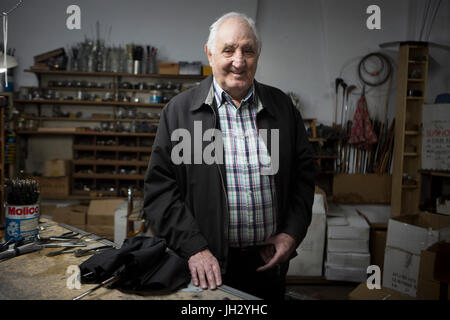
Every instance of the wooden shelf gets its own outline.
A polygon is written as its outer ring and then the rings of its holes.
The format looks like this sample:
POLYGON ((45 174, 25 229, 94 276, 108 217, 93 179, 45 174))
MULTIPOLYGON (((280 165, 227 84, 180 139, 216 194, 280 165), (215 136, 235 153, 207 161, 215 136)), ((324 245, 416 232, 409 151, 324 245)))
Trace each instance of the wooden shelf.
POLYGON ((322 138, 309 138, 307 139, 311 142, 324 142, 328 139, 322 138))
MULTIPOLYGON (((157 133, 144 133, 122 132, 99 132, 67 131, 63 130, 59 131, 55 130, 56 131, 36 131, 22 130, 20 131, 16 131, 16 134, 21 135, 74 135, 97 136, 126 136, 149 137, 155 137, 157 133)), ((65 128, 60 128, 63 129, 65 128)))
POLYGON ((425 98, 423 97, 419 97, 411 96, 407 96, 407 100, 422 100, 425 98))
POLYGON ((51 100, 43 99, 35 100, 18 99, 14 100, 15 103, 32 104, 55 104, 78 105, 84 105, 107 106, 131 106, 151 108, 163 108, 166 104, 161 104, 139 103, 126 102, 106 101, 98 101, 76 100, 51 100))
POLYGON ((115 151, 122 152, 120 151, 127 152, 151 152, 153 148, 149 147, 139 147, 117 146, 118 145, 111 146, 89 145, 73 145, 73 150, 90 151, 115 151))
POLYGON ((425 170, 420 170, 420 173, 426 175, 436 176, 443 177, 450 177, 450 172, 433 171, 425 170))
POLYGON ((420 61, 412 60, 408 60, 408 63, 413 64, 425 64, 428 62, 426 61, 420 61))
POLYGON ((73 165, 94 165, 99 166, 99 165, 120 166, 140 166, 145 167, 148 165, 148 161, 137 161, 117 160, 72 160, 73 165))
POLYGON ((159 123, 159 119, 150 119, 134 118, 126 119, 104 118, 83 118, 63 117, 26 117, 25 120, 31 119, 29 120, 48 121, 64 121, 85 122, 130 122, 134 121, 141 122, 146 122, 159 123))
POLYGON ((417 188, 417 184, 415 185, 407 185, 403 184, 402 187, 404 189, 415 189, 417 188))
POLYGON ((316 159, 335 159, 338 157, 335 155, 314 155, 313 157, 316 159))
POLYGON ((42 75, 49 75, 82 76, 88 76, 111 77, 132 77, 143 78, 166 79, 194 80, 201 80, 207 77, 206 76, 200 75, 190 75, 154 74, 133 74, 127 73, 105 72, 88 72, 76 71, 54 70, 42 70, 26 69, 23 71, 42 75))
POLYGON ((405 135, 415 136, 419 135, 419 131, 411 130, 406 130, 405 133, 405 135))
POLYGON ((106 174, 94 173, 88 174, 78 173, 74 173, 72 178, 87 179, 95 179, 116 180, 143 180, 145 176, 146 175, 142 175, 134 174, 135 175, 127 174, 106 174))
POLYGON ((419 78, 408 78, 408 80, 406 81, 411 82, 423 82, 426 80, 419 78))
POLYGON ((407 157, 415 157, 419 156, 419 154, 414 152, 412 152, 406 153, 405 151, 404 156, 407 157))

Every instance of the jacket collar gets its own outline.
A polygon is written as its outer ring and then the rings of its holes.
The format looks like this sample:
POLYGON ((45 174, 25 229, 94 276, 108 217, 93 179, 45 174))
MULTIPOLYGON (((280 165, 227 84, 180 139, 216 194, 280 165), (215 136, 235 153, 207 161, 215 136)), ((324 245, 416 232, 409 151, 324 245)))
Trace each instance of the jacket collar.
MULTIPOLYGON (((191 111, 195 111, 199 109, 204 105, 206 100, 211 94, 210 92, 212 87, 213 77, 214 76, 210 75, 208 77, 201 81, 199 85, 194 89, 193 96, 192 104, 190 108, 191 111)), ((256 94, 258 98, 261 102, 264 108, 273 116, 276 114, 275 110, 276 106, 271 98, 270 94, 264 86, 255 80, 254 81, 254 85, 256 94)))

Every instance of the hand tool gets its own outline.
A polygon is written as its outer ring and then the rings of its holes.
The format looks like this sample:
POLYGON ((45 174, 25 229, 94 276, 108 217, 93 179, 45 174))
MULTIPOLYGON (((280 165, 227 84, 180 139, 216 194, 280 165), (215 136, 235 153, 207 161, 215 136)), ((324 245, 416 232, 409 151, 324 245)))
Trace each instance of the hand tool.
POLYGON ((108 284, 111 284, 116 281, 119 280, 120 276, 121 275, 113 275, 113 276, 105 280, 98 285, 92 288, 80 295, 72 299, 75 300, 79 300, 88 295, 94 291, 108 284))
POLYGON ((100 246, 92 248, 82 249, 69 249, 66 247, 60 250, 47 253, 46 256, 50 257, 68 253, 74 253, 76 257, 79 257, 87 255, 93 254, 102 250, 112 248, 114 247, 110 245, 103 245, 105 246, 100 246))

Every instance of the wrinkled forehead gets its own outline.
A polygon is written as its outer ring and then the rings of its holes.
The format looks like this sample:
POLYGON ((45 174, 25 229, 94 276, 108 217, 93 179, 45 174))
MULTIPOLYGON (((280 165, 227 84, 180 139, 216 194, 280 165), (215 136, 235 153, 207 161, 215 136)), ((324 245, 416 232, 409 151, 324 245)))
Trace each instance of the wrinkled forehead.
POLYGON ((226 20, 219 26, 217 34, 217 46, 232 45, 242 45, 251 46, 256 48, 257 44, 256 37, 252 29, 249 24, 245 20, 237 18, 231 18, 226 20))

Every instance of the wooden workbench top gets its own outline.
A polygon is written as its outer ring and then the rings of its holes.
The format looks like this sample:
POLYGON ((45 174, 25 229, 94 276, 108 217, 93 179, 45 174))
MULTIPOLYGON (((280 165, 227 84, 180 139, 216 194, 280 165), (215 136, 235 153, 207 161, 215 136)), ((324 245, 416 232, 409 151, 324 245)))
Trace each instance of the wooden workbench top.
MULTIPOLYGON (((70 300, 95 286, 95 284, 82 284, 80 290, 67 288, 67 281, 71 274, 66 272, 70 265, 78 266, 92 256, 76 257, 72 254, 66 254, 50 257, 45 256, 48 252, 60 250, 62 248, 45 248, 41 250, 19 256, 0 262, 0 299, 29 300, 41 299, 46 300, 70 300)), ((174 293, 160 292, 126 293, 115 289, 101 288, 82 299, 87 300, 140 300, 144 299, 153 300, 242 300, 253 297, 229 287, 223 286, 216 290, 196 290, 197 292, 188 292, 181 290, 174 293)), ((55 236, 74 229, 68 226, 40 219, 49 224, 41 233, 42 237, 55 236)), ((90 240, 86 248, 99 246, 105 244, 106 240, 95 240, 96 236, 89 236, 90 240)))

